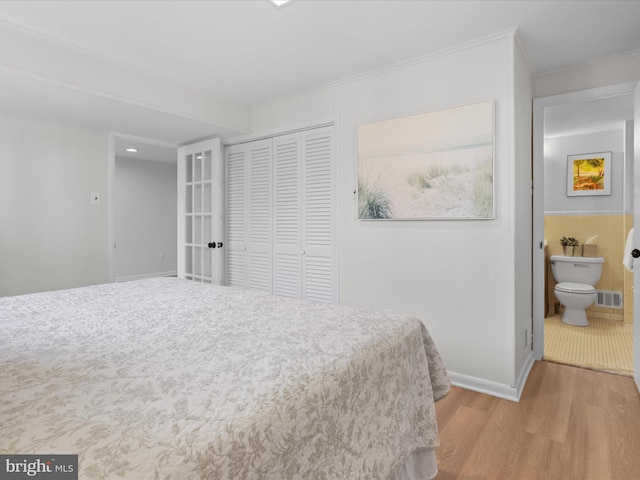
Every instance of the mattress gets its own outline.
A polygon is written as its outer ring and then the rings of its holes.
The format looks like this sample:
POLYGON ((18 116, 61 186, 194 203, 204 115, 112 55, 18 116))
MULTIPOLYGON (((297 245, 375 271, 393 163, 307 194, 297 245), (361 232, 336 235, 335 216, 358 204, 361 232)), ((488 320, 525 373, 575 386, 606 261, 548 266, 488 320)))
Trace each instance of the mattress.
POLYGON ((0 454, 77 454, 79 478, 266 479, 388 479, 419 452, 431 452, 439 444, 434 402, 448 393, 450 385, 445 366, 424 324, 419 319, 348 307, 287 299, 266 294, 169 278, 160 278, 35 294, 0 298, 0 328, 3 340, 0 350, 0 454))

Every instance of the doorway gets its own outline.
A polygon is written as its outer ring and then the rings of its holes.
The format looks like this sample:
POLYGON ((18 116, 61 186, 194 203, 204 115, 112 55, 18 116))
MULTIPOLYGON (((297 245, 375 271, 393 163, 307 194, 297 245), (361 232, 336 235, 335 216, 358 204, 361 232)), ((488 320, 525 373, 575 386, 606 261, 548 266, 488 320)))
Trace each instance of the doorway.
POLYGON ((111 140, 110 171, 110 196, 111 272, 111 281, 125 281, 158 276, 176 276, 177 269, 177 146, 126 135, 113 135, 111 140))
POLYGON ((633 138, 633 83, 543 98, 534 100, 534 185, 542 187, 534 189, 534 240, 540 248, 534 251, 534 354, 536 359, 547 359, 580 366, 631 375, 633 370, 633 274, 625 271, 622 262, 624 240, 633 223, 633 145, 628 140, 633 138), (590 239, 597 250, 596 255, 605 258, 602 277, 596 287, 599 291, 614 292, 624 301, 620 308, 593 304, 587 311, 591 323, 589 327, 567 326, 560 321, 563 307, 557 303, 553 290, 555 282, 548 262, 551 255, 563 253, 559 241, 562 236, 575 237, 582 245, 590 239), (612 178, 615 189, 607 196, 571 197, 567 191, 567 155, 609 150, 614 154, 612 178))

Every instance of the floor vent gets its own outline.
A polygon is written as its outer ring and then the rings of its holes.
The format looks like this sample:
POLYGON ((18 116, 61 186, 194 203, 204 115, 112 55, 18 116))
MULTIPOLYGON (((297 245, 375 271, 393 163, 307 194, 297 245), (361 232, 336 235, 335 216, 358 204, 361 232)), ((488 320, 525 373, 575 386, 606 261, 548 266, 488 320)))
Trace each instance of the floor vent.
POLYGON ((597 290, 596 306, 601 307, 623 309, 622 292, 618 291, 613 291, 597 290))

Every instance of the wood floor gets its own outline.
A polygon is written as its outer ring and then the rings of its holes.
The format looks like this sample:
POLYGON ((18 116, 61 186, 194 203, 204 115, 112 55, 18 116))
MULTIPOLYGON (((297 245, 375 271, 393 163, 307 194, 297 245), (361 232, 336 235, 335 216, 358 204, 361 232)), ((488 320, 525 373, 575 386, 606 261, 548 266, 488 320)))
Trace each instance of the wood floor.
POLYGON ((437 451, 439 470, 437 480, 459 479, 478 480, 527 480, 531 479, 552 480, 640 480, 640 396, 632 378, 542 361, 536 362, 531 372, 519 403, 509 401, 454 387, 448 396, 436 404, 441 444, 437 451))

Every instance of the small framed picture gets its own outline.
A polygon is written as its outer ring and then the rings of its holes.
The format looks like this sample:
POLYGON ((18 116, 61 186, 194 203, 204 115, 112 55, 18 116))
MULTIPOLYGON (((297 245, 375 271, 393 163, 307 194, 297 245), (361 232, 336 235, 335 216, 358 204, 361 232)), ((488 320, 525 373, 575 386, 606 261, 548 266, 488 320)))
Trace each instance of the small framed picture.
POLYGON ((571 155, 567 155, 567 196, 580 196, 611 195, 611 152, 598 152, 585 154, 571 155))

